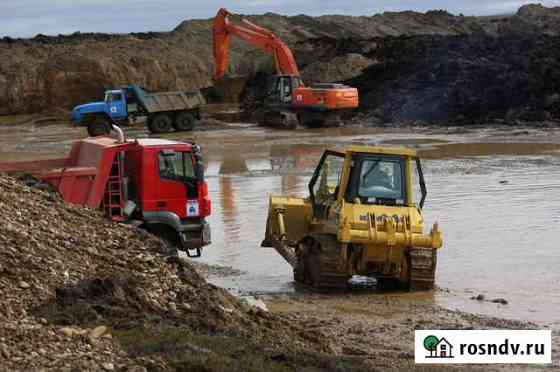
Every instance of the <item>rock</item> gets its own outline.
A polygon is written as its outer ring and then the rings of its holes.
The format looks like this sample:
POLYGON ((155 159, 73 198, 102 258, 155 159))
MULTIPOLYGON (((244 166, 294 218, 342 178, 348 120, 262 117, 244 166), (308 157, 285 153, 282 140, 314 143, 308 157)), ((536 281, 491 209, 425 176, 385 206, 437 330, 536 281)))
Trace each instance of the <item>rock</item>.
POLYGON ((342 352, 345 354, 352 355, 367 355, 367 352, 364 351, 358 348, 354 347, 343 346, 342 348, 342 352))
POLYGON ((177 304, 174 302, 169 302, 168 305, 169 310, 173 312, 177 312, 177 304))
POLYGON ((227 308, 221 305, 219 305, 219 308, 225 313, 230 314, 234 312, 235 311, 231 308, 227 308))
POLYGON ((75 329, 68 327, 64 327, 60 329, 59 328, 58 333, 63 335, 67 337, 72 337, 76 335, 77 335, 77 331, 75 329))
POLYGON ((115 369, 115 367, 113 363, 102 363, 101 366, 105 371, 114 371, 115 369))
POLYGON ((88 337, 91 340, 95 340, 102 336, 106 333, 108 332, 108 328, 105 326, 98 326, 89 332, 88 337))
POLYGON ((5 343, 1 343, 0 346, 0 353, 5 357, 3 358, 9 359, 11 355, 9 351, 8 347, 5 343))
POLYGON ((485 296, 482 294, 480 294, 474 297, 471 297, 471 299, 479 301, 483 301, 485 300, 485 296))
POLYGON ((28 282, 22 281, 19 283, 19 287, 23 289, 27 289, 30 288, 30 284, 26 283, 28 282))
POLYGON ((126 371, 129 372, 147 372, 147 368, 143 366, 140 366, 136 365, 134 366, 128 367, 126 371))
POLYGON ((491 300, 492 303, 496 303, 504 305, 507 305, 508 303, 508 301, 502 298, 499 298, 491 300))
POLYGON ((211 352, 211 350, 189 343, 185 343, 184 346, 194 352, 202 354, 210 354, 211 352))
POLYGON ((255 299, 257 298, 251 296, 247 296, 242 298, 243 301, 250 306, 261 310, 262 311, 268 312, 268 309, 265 303, 260 299, 255 299))

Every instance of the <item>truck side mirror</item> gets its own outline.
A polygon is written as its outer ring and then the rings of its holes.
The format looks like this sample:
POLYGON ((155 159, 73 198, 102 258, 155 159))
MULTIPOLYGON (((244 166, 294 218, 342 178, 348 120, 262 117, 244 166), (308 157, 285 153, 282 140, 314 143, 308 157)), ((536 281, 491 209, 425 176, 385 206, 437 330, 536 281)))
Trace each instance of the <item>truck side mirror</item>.
POLYGON ((195 162, 196 162, 195 167, 195 175, 197 179, 198 182, 203 182, 204 178, 204 164, 202 155, 202 151, 200 146, 195 144, 193 146, 195 162))

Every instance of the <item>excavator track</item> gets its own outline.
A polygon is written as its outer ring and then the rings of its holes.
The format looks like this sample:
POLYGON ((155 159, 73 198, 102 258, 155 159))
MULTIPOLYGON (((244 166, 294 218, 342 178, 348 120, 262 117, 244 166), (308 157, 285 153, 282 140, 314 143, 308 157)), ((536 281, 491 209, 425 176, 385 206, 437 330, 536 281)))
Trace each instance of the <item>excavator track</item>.
POLYGON ((437 263, 437 250, 428 248, 415 248, 410 251, 410 276, 409 289, 414 291, 423 290, 429 290, 433 289, 435 280, 435 271, 437 263))
POLYGON ((294 277, 297 282, 307 285, 317 289, 342 289, 348 287, 348 282, 351 276, 344 272, 341 272, 338 267, 339 253, 338 243, 335 237, 321 234, 317 234, 305 239, 298 247, 298 264, 294 271, 294 277))

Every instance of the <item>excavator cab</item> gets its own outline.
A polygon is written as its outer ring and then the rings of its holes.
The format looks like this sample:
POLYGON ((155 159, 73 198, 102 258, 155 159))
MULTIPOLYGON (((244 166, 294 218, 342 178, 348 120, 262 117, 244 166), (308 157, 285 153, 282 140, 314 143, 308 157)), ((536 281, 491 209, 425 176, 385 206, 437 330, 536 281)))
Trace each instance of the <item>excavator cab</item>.
POLYGON ((298 88, 303 85, 301 78, 296 76, 284 75, 273 75, 268 78, 267 85, 267 93, 265 101, 267 104, 286 105, 291 105, 293 100, 294 91, 298 88))
POLYGON ((309 183, 309 198, 271 197, 269 214, 263 246, 274 247, 294 268, 294 277, 297 282, 320 288, 345 288, 353 275, 374 277, 382 288, 406 288, 414 290, 428 290, 434 286, 437 251, 442 245, 442 237, 436 222, 428 234, 424 233, 422 210, 426 196, 426 188, 420 162, 414 150, 351 146, 344 152, 325 150, 309 183))

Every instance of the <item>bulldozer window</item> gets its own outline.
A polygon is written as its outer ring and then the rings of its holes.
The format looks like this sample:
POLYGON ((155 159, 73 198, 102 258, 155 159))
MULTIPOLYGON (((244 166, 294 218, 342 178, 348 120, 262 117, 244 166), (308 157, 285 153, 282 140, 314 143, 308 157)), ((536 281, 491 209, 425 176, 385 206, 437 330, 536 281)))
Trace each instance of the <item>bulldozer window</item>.
POLYGON ((187 152, 161 152, 159 155, 159 160, 160 176, 162 179, 173 180, 179 180, 181 181, 195 178, 194 168, 191 153, 187 152))
POLYGON ((324 202, 336 199, 336 192, 339 185, 345 158, 334 155, 328 155, 321 164, 320 167, 318 177, 312 188, 317 202, 324 202))
POLYGON ((405 183, 403 163, 398 160, 378 158, 362 159, 360 166, 357 195, 362 203, 392 205, 405 205, 406 201, 404 186, 405 183))

